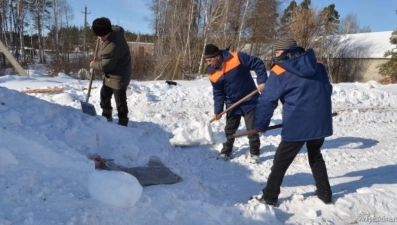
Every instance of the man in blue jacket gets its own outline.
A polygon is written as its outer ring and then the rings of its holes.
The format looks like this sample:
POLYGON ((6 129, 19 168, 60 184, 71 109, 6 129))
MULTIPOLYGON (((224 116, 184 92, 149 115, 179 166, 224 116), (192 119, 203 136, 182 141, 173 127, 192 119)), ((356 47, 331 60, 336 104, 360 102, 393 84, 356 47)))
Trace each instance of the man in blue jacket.
POLYGON ((288 168, 304 144, 306 144, 309 163, 314 178, 317 191, 317 197, 327 204, 332 203, 332 194, 328 178, 326 166, 320 151, 324 141, 324 138, 333 134, 332 121, 332 104, 331 100, 332 88, 324 65, 318 62, 313 49, 306 50, 297 45, 296 41, 290 37, 286 37, 277 41, 274 47, 275 51, 275 58, 266 84, 266 88, 259 97, 256 113, 254 128, 261 133, 264 133, 268 128, 273 112, 276 109, 279 99, 283 105, 282 112, 282 124, 281 141, 275 154, 270 174, 268 178, 266 187, 262 190, 263 194, 260 200, 270 205, 277 205, 277 202, 283 178, 288 168))
MULTIPOLYGON (((267 72, 264 64, 262 60, 256 57, 240 52, 229 52, 228 49, 222 51, 216 46, 212 44, 205 45, 205 58, 209 68, 209 78, 213 87, 214 111, 216 120, 218 120, 223 116, 219 114, 224 110, 224 105, 228 108, 233 104, 257 89, 260 91, 264 88, 267 77, 267 72), (257 78, 257 86, 251 74, 251 70, 255 71, 257 78)), ((225 133, 227 137, 235 133, 239 126, 241 119, 243 116, 247 130, 252 130, 255 116, 255 109, 259 95, 258 93, 227 112, 226 120, 225 133)), ((259 134, 252 134, 248 136, 250 147, 251 163, 255 163, 259 162, 260 146, 259 134)), ((232 152, 234 142, 234 138, 228 138, 224 145, 219 155, 225 160, 230 159, 232 152)))

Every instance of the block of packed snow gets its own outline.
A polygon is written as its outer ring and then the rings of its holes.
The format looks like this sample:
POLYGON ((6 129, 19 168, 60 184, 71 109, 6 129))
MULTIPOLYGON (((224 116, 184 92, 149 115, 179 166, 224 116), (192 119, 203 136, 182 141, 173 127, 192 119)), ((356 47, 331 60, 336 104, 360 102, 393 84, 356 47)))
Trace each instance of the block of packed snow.
POLYGON ((137 202, 140 197, 142 193, 142 187, 138 181, 135 177, 129 174, 122 171, 95 170, 95 171, 91 173, 88 182, 88 191, 92 198, 104 203, 107 204, 120 207, 131 207, 137 202))

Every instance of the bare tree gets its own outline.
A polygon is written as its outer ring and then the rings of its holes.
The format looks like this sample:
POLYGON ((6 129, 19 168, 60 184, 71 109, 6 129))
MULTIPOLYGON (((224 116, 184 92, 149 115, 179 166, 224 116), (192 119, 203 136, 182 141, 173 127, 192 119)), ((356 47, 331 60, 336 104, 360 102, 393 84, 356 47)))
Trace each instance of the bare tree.
POLYGON ((295 1, 293 0, 284 12, 283 16, 281 18, 281 25, 285 27, 289 27, 287 31, 283 31, 282 34, 289 33, 295 38, 300 45, 305 48, 315 46, 317 42, 322 40, 318 37, 335 34, 338 28, 339 20, 339 15, 335 8, 334 3, 328 6, 321 10, 311 7, 311 0, 303 0, 300 5, 297 5, 295 1))
MULTIPOLYGON (((2 0, 0 3, 1 12, 0 13, 0 29, 1 37, 5 45, 11 50, 17 61, 24 58, 23 55, 23 39, 24 41, 23 32, 25 12, 26 7, 25 1, 21 0, 2 0)), ((5 57, 3 57, 3 65, 5 65, 5 57)))
POLYGON ((345 17, 341 19, 341 22, 339 28, 339 33, 342 34, 350 34, 357 33, 359 29, 359 25, 358 23, 356 14, 352 13, 350 13, 345 16, 345 17))
POLYGON ((314 45, 314 41, 315 41, 312 37, 320 35, 322 21, 318 13, 313 9, 298 8, 292 11, 291 20, 289 26, 289 31, 301 46, 305 48, 309 47, 314 45))
MULTIPOLYGON (((65 27, 68 27, 68 20, 73 19, 74 16, 71 7, 66 0, 52 0, 52 19, 49 23, 51 28, 51 35, 53 44, 53 48, 55 48, 55 57, 58 58, 60 53, 60 30, 65 27)), ((66 38, 70 38, 68 37, 63 37, 66 38)))
POLYGON ((250 47, 248 53, 263 57, 268 59, 272 57, 271 44, 275 40, 277 36, 278 16, 278 9, 280 5, 279 1, 273 0, 258 0, 253 6, 252 12, 249 16, 247 27, 249 30, 249 38, 247 39, 247 43, 250 47))
MULTIPOLYGON (((0 17, 0 35, 1 35, 0 37, 5 45, 6 46, 8 46, 6 35, 7 25, 7 16, 6 18, 7 12, 6 14, 7 10, 8 7, 6 3, 6 0, 0 0, 0 10, 1 8, 0 17)), ((4 54, 2 54, 2 64, 5 69, 6 66, 6 58, 4 54)))
POLYGON ((240 46, 240 42, 242 38, 244 28, 246 21, 248 10, 250 7, 250 0, 246 0, 245 2, 244 11, 242 15, 242 18, 240 24, 238 35, 238 39, 236 45, 239 46, 240 46))
POLYGON ((43 32, 45 28, 46 21, 47 21, 50 14, 49 10, 47 9, 52 7, 52 3, 48 1, 44 0, 30 0, 30 11, 32 18, 33 22, 33 27, 37 29, 38 40, 39 48, 39 63, 46 63, 44 52, 45 45, 43 37, 43 32))
POLYGON ((292 35, 297 41, 299 45, 305 48, 315 48, 318 57, 324 61, 329 57, 329 49, 330 40, 328 37, 337 33, 339 22, 339 14, 336 10, 334 4, 329 5, 321 10, 319 10, 310 6, 311 0, 304 0, 299 6, 293 0, 285 11, 281 21, 283 25, 288 27, 288 33, 292 35))
POLYGON ((360 27, 360 25, 357 19, 357 17, 355 13, 350 13, 341 19, 341 20, 339 28, 339 33, 342 34, 351 34, 358 33, 371 32, 371 28, 368 26, 360 27))
POLYGON ((155 43, 155 57, 156 65, 153 71, 156 78, 169 79, 184 79, 185 74, 191 74, 198 71, 202 65, 202 56, 201 51, 196 51, 204 47, 206 40, 211 38, 206 36, 207 34, 211 36, 217 36, 224 28, 219 23, 215 23, 215 18, 220 18, 226 8, 220 6, 225 6, 226 0, 217 1, 201 0, 193 0, 185 1, 171 0, 161 1, 153 0, 151 8, 155 17, 155 22, 154 22, 157 39, 155 43))
POLYGON ((25 61, 24 42, 24 33, 25 21, 26 15, 28 11, 28 4, 27 0, 17 0, 16 10, 17 12, 16 22, 17 32, 19 36, 19 43, 21 51, 21 58, 25 61))
MULTIPOLYGON (((199 62, 199 67, 198 72, 201 73, 203 69, 204 64, 204 51, 205 45, 206 45, 211 41, 215 40, 218 35, 210 31, 219 25, 218 19, 219 21, 221 17, 222 16, 224 11, 223 10, 224 8, 217 4, 213 4, 213 2, 209 0, 205 0, 204 5, 202 8, 203 10, 203 16, 204 20, 203 27, 203 41, 201 49, 201 54, 199 62)), ((220 4, 224 3, 222 0, 218 2, 220 4)), ((213 43, 219 45, 218 43, 215 42, 213 43)), ((220 45, 221 47, 224 44, 220 45)))
POLYGON ((360 33, 367 33, 372 32, 372 30, 370 26, 366 25, 367 26, 360 27, 359 32, 360 33))
POLYGON ((155 43, 155 66, 154 70, 155 77, 165 79, 173 78, 184 79, 186 74, 201 73, 204 69, 204 46, 209 43, 213 43, 221 48, 225 48, 231 46, 235 50, 240 50, 250 41, 255 40, 257 51, 264 43, 274 39, 276 33, 278 4, 280 0, 190 0, 186 1, 168 0, 152 0, 151 9, 155 17, 153 23, 157 39, 155 43))
POLYGON ((284 26, 288 26, 288 32, 292 34, 300 45, 305 48, 315 48, 317 57, 324 62, 327 67, 333 82, 348 82, 361 80, 362 69, 365 69, 365 59, 368 54, 368 46, 364 43, 357 43, 352 41, 349 37, 338 35, 338 31, 351 32, 357 32, 359 28, 353 15, 348 16, 348 21, 343 20, 340 28, 339 13, 336 11, 334 3, 320 10, 318 10, 310 6, 310 0, 305 0, 298 6, 295 1, 292 1, 285 11, 281 21, 284 26))
POLYGON ((326 43, 330 41, 328 37, 332 37, 336 34, 337 34, 339 23, 339 14, 336 10, 334 4, 331 4, 319 12, 320 28, 321 29, 319 34, 318 35, 317 41, 317 45, 312 47, 317 47, 318 52, 317 53, 317 58, 322 58, 325 62, 329 54, 329 47, 326 43))
POLYGON ((328 67, 332 75, 333 73, 333 80, 335 83, 340 82, 348 82, 359 81, 363 79, 362 75, 365 68, 365 59, 368 55, 368 50, 369 48, 368 43, 354 42, 354 40, 347 36, 335 36, 336 44, 333 49, 331 56, 332 66, 328 67))

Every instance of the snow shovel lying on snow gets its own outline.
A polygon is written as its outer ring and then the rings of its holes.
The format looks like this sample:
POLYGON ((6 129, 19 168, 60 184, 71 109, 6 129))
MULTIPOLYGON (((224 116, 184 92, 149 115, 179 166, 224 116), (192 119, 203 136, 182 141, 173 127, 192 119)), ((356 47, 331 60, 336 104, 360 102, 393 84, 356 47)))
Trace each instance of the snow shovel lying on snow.
POLYGON ((95 153, 93 154, 88 154, 87 157, 95 162, 95 169, 103 170, 118 171, 122 171, 127 173, 135 177, 143 187, 147 186, 163 184, 172 184, 177 183, 182 181, 181 177, 173 172, 167 167, 156 157, 151 157, 148 162, 147 166, 141 167, 126 167, 115 164, 114 159, 107 159, 103 158, 95 153))
MULTIPOLYGON (((230 138, 235 138, 245 136, 250 134, 254 134, 259 133, 257 130, 253 129, 254 130, 251 130, 243 132, 236 133, 229 136, 227 137, 230 138)), ((277 129, 282 127, 282 124, 276 124, 278 125, 273 125, 268 127, 267 131, 270 130, 277 129)), ((339 113, 336 112, 332 113, 332 116, 337 116, 338 114, 339 113)))
MULTIPOLYGON (((80 102, 83 113, 93 116, 97 116, 96 111, 94 105, 88 103, 88 102, 90 95, 92 85, 94 74, 94 72, 92 68, 90 70, 90 80, 87 94, 85 102, 81 101, 80 102)), ((98 49, 99 44, 99 40, 98 38, 96 45, 94 53, 94 61, 95 61, 98 49)))
MULTIPOLYGON (((200 122, 195 122, 189 123, 190 127, 189 129, 183 128, 178 128, 173 131, 174 137, 169 141, 173 146, 177 146, 181 147, 186 146, 205 145, 222 143, 226 142, 226 137, 223 131, 215 133, 212 129, 210 124, 217 119, 215 117, 203 126, 200 122)), ((219 115, 223 115, 238 105, 254 95, 259 92, 257 89, 241 99, 220 113, 219 115)))

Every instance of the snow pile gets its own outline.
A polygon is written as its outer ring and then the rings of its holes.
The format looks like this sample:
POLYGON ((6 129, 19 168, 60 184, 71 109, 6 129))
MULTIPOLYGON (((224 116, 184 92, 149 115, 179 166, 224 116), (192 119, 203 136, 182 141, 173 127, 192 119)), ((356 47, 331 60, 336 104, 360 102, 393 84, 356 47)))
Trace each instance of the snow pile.
POLYGON ((120 207, 132 207, 139 199, 142 193, 143 188, 139 183, 137 179, 129 174, 121 171, 109 171, 103 170, 101 171, 94 171, 90 176, 88 182, 88 190, 90 194, 93 198, 98 200, 104 203, 120 207))
POLYGON ((179 127, 172 131, 173 135, 174 136, 170 139, 170 143, 174 146, 178 146, 182 147, 184 146, 207 145, 212 144, 212 145, 226 142, 226 137, 223 131, 218 129, 215 133, 212 129, 211 124, 207 123, 204 124, 196 121, 191 121, 190 125, 179 127))
MULTIPOLYGON (((326 139, 322 151, 327 166, 335 204, 325 206, 314 194, 315 186, 308 162, 306 148, 302 149, 288 170, 282 184, 278 208, 269 207, 251 198, 260 195, 268 176, 277 147, 281 139, 280 129, 271 130, 260 136, 261 142, 261 152, 258 164, 250 164, 248 137, 236 138, 231 161, 216 160, 223 144, 201 144, 208 140, 204 138, 200 144, 184 148, 173 146, 169 141, 177 136, 179 128, 205 136, 201 128, 213 115, 212 87, 207 79, 191 81, 177 81, 178 85, 167 85, 164 81, 146 82, 131 82, 127 93, 130 122, 128 128, 117 125, 117 110, 113 114, 115 122, 109 123, 100 116, 92 117, 81 112, 80 101, 86 98, 88 81, 71 79, 64 76, 28 78, 5 76, 0 78, 0 224, 132 224, 191 224, 254 225, 269 224, 359 224, 368 218, 385 218, 389 220, 396 218, 397 206, 389 202, 397 202, 397 179, 396 174, 397 148, 396 144, 397 132, 397 85, 380 85, 372 83, 352 83, 334 84, 333 107, 339 114, 334 117, 334 135, 326 139), (115 164, 128 168, 148 168, 148 162, 155 156, 171 171, 183 178, 181 182, 141 187, 131 175, 112 171, 96 171, 94 162, 86 157, 91 153, 95 153, 106 159, 113 159, 115 164), (64 92, 56 94, 23 94, 21 90, 43 87, 62 87, 64 92)), ((90 102, 101 112, 99 101, 101 81, 94 81, 90 102)), ((224 137, 225 117, 209 125, 214 135, 218 134, 224 137)), ((274 112, 271 124, 280 124, 282 116, 281 105, 274 112)), ((179 138, 188 145, 195 143, 187 138, 179 138)), ((246 131, 243 120, 237 132, 246 131)))

